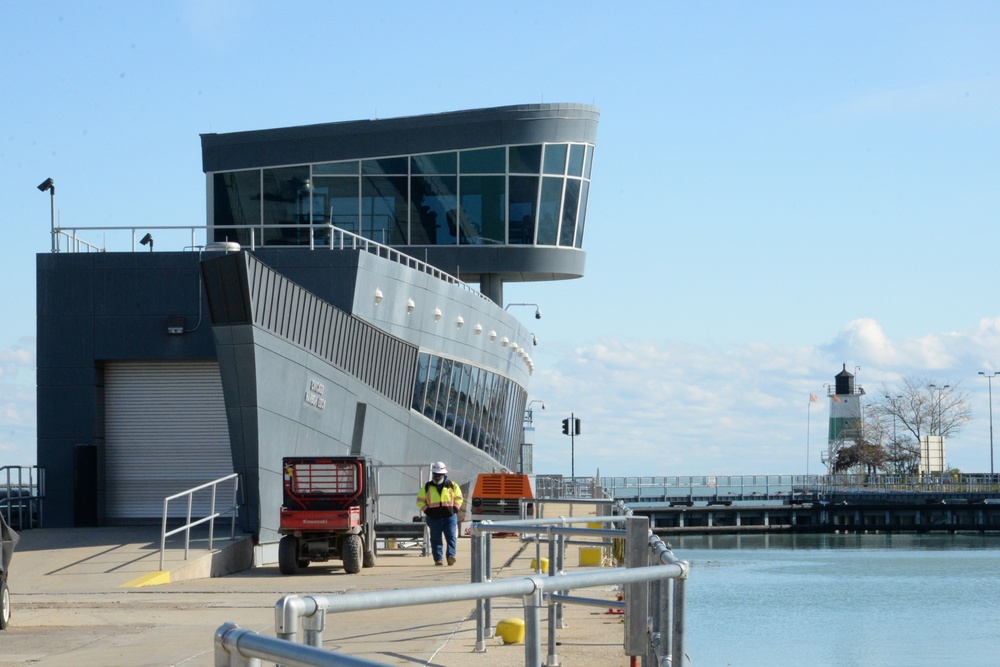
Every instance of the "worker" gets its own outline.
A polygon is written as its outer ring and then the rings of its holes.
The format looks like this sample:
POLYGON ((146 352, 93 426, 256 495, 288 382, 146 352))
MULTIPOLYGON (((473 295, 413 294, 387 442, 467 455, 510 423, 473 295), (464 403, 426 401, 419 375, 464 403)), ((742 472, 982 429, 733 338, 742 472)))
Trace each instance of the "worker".
POLYGON ((429 529, 433 556, 436 566, 443 566, 446 556, 448 565, 452 566, 456 562, 458 514, 463 502, 463 496, 460 486, 447 477, 447 468, 444 462, 436 462, 431 465, 431 479, 420 488, 416 502, 418 507, 423 514, 429 529), (448 547, 445 551, 444 541, 448 547))

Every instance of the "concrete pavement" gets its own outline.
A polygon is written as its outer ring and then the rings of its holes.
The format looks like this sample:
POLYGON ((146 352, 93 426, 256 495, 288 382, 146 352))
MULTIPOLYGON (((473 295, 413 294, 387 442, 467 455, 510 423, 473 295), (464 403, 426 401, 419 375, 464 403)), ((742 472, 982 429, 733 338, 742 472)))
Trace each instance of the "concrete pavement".
MULTIPOLYGON (((0 633, 0 666, 32 664, 42 666, 214 666, 214 632, 226 621, 264 635, 274 636, 275 602, 286 594, 336 594, 465 583, 469 581, 469 539, 459 540, 459 562, 453 567, 437 567, 417 550, 380 550, 377 566, 355 575, 345 574, 339 565, 311 566, 302 575, 280 576, 277 566, 259 567, 221 577, 189 579, 151 586, 131 587, 159 571, 158 528, 41 529, 25 531, 14 555, 9 577, 12 601, 11 627, 0 633)), ((523 644, 504 645, 499 638, 487 639, 487 652, 475 653, 475 603, 456 602, 326 616, 324 648, 388 664, 468 667, 519 666, 525 664, 523 644)), ((623 654, 623 618, 599 608, 566 606, 567 628, 558 629, 560 665, 628 665, 630 660, 623 654)), ((535 548, 512 537, 493 539, 494 579, 531 575, 535 548)), ((214 557, 197 542, 186 563, 181 549, 171 549, 164 569, 178 574, 204 565, 214 557)), ((521 599, 495 599, 492 618, 494 624, 506 617, 524 618, 521 599)), ((616 590, 589 590, 587 596, 615 600, 616 590)), ((576 551, 567 555, 568 564, 576 565, 576 551)), ((229 549, 245 549, 244 545, 229 545, 229 549)))

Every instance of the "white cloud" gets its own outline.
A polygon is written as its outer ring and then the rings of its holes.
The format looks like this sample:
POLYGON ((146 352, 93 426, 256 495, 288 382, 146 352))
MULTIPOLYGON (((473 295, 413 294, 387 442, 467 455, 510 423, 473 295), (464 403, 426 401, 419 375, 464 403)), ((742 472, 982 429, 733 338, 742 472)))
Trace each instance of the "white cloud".
MULTIPOLYGON (((952 384, 975 377, 984 360, 994 358, 1000 339, 1000 321, 988 318, 966 332, 927 335, 910 340, 893 340, 875 319, 861 318, 847 323, 831 342, 810 347, 744 343, 724 348, 679 341, 628 341, 605 339, 591 346, 544 350, 539 356, 541 370, 532 380, 531 397, 545 400, 547 411, 535 412, 536 444, 534 455, 536 472, 570 472, 570 442, 561 434, 560 421, 572 412, 584 425, 575 447, 576 474, 593 474, 596 469, 611 475, 781 474, 805 473, 808 446, 809 472, 821 473, 820 451, 825 449, 828 417, 825 388, 845 365, 871 393, 908 375, 933 377, 952 384), (819 404, 809 404, 809 393, 822 397, 819 404)), ((968 469, 982 469, 978 444, 970 449, 962 444, 976 443, 980 436, 970 424, 969 432, 950 442, 951 464, 968 469)), ((976 395, 987 388, 969 381, 964 387, 976 395)))

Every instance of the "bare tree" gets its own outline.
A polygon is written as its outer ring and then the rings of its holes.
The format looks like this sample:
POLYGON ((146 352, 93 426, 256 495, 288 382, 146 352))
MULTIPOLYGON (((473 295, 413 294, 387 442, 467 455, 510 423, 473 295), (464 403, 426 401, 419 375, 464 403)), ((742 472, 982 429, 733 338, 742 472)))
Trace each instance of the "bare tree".
POLYGON ((882 397, 874 400, 867 408, 868 416, 874 420, 892 420, 894 426, 902 436, 893 439, 893 445, 899 444, 908 432, 918 444, 921 437, 927 435, 947 437, 958 434, 966 423, 972 419, 968 393, 961 390, 958 382, 951 384, 936 384, 925 378, 904 377, 899 387, 882 386, 882 397))

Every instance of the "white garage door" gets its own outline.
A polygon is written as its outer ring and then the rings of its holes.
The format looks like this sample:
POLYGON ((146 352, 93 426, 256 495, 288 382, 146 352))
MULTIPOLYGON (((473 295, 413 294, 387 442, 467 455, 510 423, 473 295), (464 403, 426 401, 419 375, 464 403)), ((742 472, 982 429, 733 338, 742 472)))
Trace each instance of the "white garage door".
MULTIPOLYGON (((105 367, 106 481, 106 510, 108 519, 160 518, 165 497, 233 473, 224 401, 217 362, 109 362, 105 367)), ((209 500, 207 494, 202 493, 195 499, 194 516, 206 516, 209 500)), ((186 503, 171 501, 170 516, 186 515, 186 503)), ((231 490, 229 497, 217 497, 217 506, 227 507, 231 501, 231 490)))

